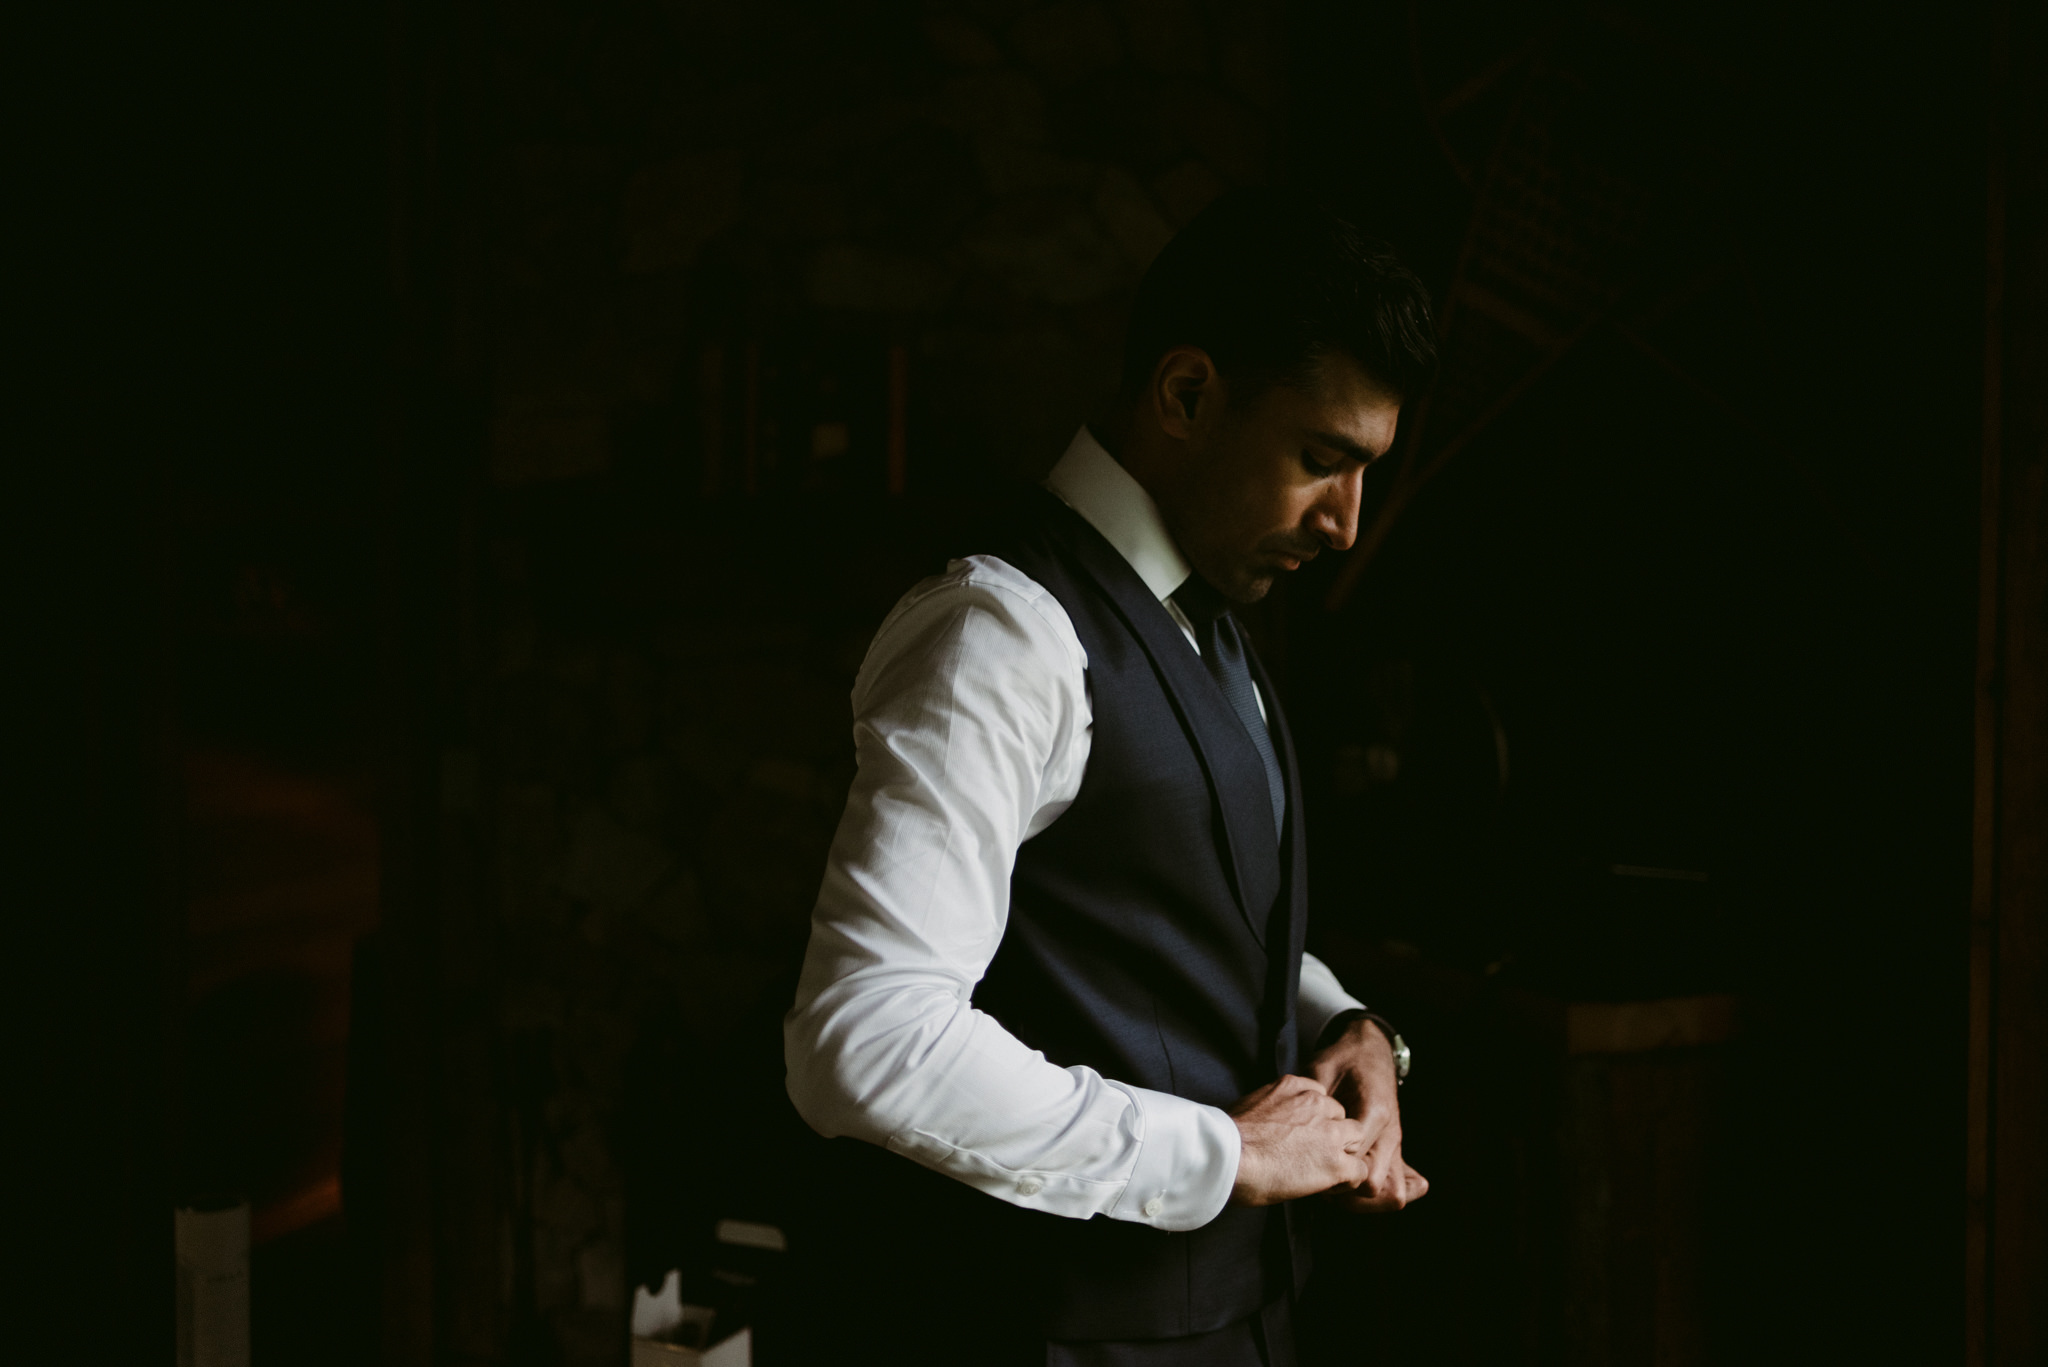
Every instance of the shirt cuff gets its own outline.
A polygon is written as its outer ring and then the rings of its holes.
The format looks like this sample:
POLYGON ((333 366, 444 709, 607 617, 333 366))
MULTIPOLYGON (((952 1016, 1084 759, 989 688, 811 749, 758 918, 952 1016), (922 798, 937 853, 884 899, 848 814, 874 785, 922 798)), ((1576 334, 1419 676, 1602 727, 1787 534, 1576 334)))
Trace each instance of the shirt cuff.
POLYGON ((1233 1188, 1240 1158, 1241 1138, 1235 1122, 1223 1110, 1170 1094, 1112 1083, 1130 1095, 1142 1125, 1138 1156, 1120 1199, 1106 1212, 1113 1218, 1145 1224, 1170 1232, 1193 1230, 1207 1224, 1223 1210, 1233 1188))
POLYGON ((1365 1010, 1365 1004, 1345 991, 1332 970, 1314 955, 1303 953, 1297 1002, 1297 1021, 1304 1066, 1313 1061, 1308 1056, 1332 1019, 1344 1010, 1365 1010))

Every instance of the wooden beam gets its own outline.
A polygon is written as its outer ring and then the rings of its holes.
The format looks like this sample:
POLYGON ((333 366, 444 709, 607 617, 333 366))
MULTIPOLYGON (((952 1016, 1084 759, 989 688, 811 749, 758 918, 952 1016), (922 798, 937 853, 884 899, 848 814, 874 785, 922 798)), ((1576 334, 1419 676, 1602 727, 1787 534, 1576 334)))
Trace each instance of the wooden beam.
POLYGON ((1996 835, 1999 707, 1996 688, 1999 638, 2000 482, 2004 188, 2003 132, 1999 107, 2002 92, 2006 5, 1998 4, 1992 55, 1992 112, 1987 133, 1987 250, 1982 414, 1977 644, 1975 671, 1972 891, 1969 913, 1969 998, 1966 1100, 1965 1367, 1986 1367, 1990 1315, 1991 1046, 1995 948, 1996 835))
POLYGON ((1972 895, 1969 908, 1970 983, 1967 1108, 1964 1361, 1972 1367, 2016 1367, 2039 1362, 2048 1350, 2048 1314, 2039 1291, 2048 1280, 2048 611, 2048 395, 2039 378, 2048 361, 2048 151, 2039 83, 2013 79, 2013 73, 2035 73, 2048 53, 2048 24, 2037 8, 1999 0, 1993 11, 1987 159, 1986 273, 1972 895))

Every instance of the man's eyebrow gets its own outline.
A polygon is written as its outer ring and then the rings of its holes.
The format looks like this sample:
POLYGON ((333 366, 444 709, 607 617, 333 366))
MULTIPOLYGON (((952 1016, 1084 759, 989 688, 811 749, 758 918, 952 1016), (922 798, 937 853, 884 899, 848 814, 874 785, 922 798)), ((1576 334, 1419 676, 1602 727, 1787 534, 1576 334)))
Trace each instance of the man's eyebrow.
POLYGON ((1350 438, 1317 430, 1307 430, 1304 434, 1309 440, 1338 451, 1368 466, 1377 459, 1379 454, 1371 451, 1350 438))

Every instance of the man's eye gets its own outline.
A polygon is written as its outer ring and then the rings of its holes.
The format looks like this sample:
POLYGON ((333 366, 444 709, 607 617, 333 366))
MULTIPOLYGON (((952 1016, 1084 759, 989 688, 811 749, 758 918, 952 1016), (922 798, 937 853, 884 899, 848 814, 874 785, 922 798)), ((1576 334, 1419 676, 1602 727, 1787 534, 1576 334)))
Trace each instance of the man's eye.
POLYGON ((1301 460, 1304 468, 1314 475, 1321 477, 1333 474, 1336 467, 1321 460, 1311 450, 1305 449, 1301 453, 1301 460))

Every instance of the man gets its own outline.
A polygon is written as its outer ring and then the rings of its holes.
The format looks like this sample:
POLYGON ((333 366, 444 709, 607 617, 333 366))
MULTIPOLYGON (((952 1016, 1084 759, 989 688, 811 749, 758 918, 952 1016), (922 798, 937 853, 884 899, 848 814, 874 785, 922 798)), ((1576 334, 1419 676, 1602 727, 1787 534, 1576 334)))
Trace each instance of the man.
POLYGON ((1140 284, 1115 411, 1078 434, 1015 532, 909 591, 877 633, 853 690, 859 769, 827 867, 797 1000, 784 1025, 789 1094, 819 1133, 865 1140, 897 1157, 837 1186, 890 1193, 870 1201, 868 1234, 847 1239, 844 1275, 869 1289, 873 1360, 974 1364, 1014 1361, 1189 1367, 1292 1367, 1292 1302, 1307 1271, 1302 1223, 1286 1203, 1321 1194, 1354 1211, 1396 1211, 1428 1188, 1402 1156, 1397 1090, 1406 1048, 1304 950, 1305 852, 1298 766, 1279 701, 1229 608, 1261 599, 1279 575, 1355 539, 1364 469, 1393 443, 1400 408, 1434 363, 1427 299, 1417 279, 1326 209, 1296 196, 1246 191, 1217 201, 1168 245, 1140 284))

